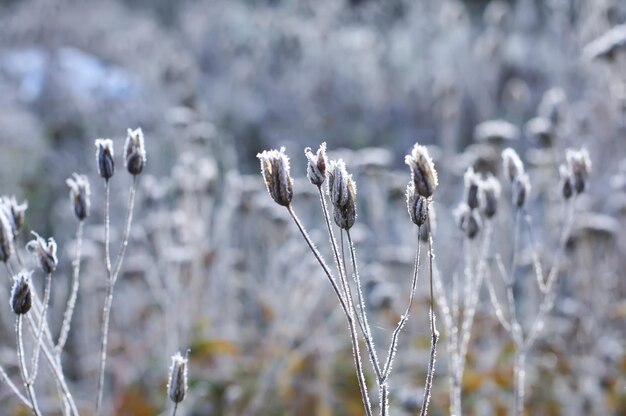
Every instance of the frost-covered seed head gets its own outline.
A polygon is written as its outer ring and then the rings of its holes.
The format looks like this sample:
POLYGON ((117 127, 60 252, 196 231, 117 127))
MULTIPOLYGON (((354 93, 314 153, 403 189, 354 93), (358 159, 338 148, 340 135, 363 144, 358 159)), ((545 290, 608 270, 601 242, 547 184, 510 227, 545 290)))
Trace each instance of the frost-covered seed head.
POLYGON ((513 183, 518 176, 524 174, 524 166, 519 156, 515 150, 511 148, 506 148, 502 153, 503 165, 504 173, 508 180, 513 183))
POLYGON ((465 200, 468 205, 471 209, 476 209, 479 205, 479 200, 478 196, 479 190, 479 178, 472 167, 467 169, 464 175, 465 193, 465 200))
POLYGON ((454 213, 453 213, 459 227, 465 234, 467 238, 471 239, 475 238, 478 234, 482 226, 482 222, 479 215, 477 210, 470 208, 466 203, 462 203, 455 209, 454 213))
POLYGON ((326 167, 327 163, 326 148, 326 144, 324 141, 314 155, 309 147, 305 148, 305 154, 307 158, 307 176, 311 183, 317 186, 321 186, 326 178, 326 167))
POLYGON ((514 205, 519 208, 523 208, 526 202, 528 196, 530 192, 531 187, 528 175, 524 173, 525 174, 518 175, 515 179, 512 186, 512 200, 514 205))
POLYGON ((183 401, 187 392, 187 378, 188 356, 183 357, 178 351, 172 358, 172 364, 170 368, 170 375, 167 387, 169 399, 178 404, 183 401))
POLYGON ((129 173, 133 175, 137 175, 141 173, 146 161, 146 154, 144 142, 144 137, 141 127, 134 130, 130 129, 127 130, 127 137, 125 145, 125 165, 129 173))
POLYGON ((492 218, 497 212, 498 202, 501 192, 501 186, 497 179, 494 176, 490 175, 481 182, 479 195, 480 197, 480 206, 482 211, 486 218, 492 218))
POLYGON ((574 192, 572 182, 573 177, 571 172, 567 165, 559 165, 560 186, 561 194, 565 200, 570 199, 574 192))
POLYGON ((293 196, 293 181, 290 175, 290 170, 289 159, 285 153, 285 148, 281 146, 280 150, 266 150, 256 155, 260 162, 262 175, 269 193, 276 203, 283 206, 289 206, 293 196))
POLYGON ((113 143, 111 139, 96 139, 95 144, 97 149, 96 154, 96 159, 97 161, 99 174, 107 181, 113 176, 115 171, 113 143))
POLYGON ((47 241, 37 234, 35 231, 30 232, 36 237, 28 243, 26 247, 29 251, 35 255, 42 270, 47 274, 53 273, 58 265, 57 252, 57 245, 54 238, 50 237, 47 241))
POLYGON ((7 262, 13 253, 14 249, 13 243, 14 235, 13 229, 7 213, 5 209, 0 209, 0 261, 7 262))
POLYGON ((90 209, 90 186, 88 178, 84 175, 73 173, 71 178, 66 179, 66 183, 70 189, 70 200, 76 217, 80 220, 84 220, 89 215, 90 209))
POLYGON ((27 201, 23 201, 21 204, 17 202, 16 196, 11 196, 9 197, 5 196, 0 203, 3 207, 7 214, 7 218, 11 224, 13 231, 14 236, 17 236, 21 230, 23 226, 25 217, 25 213, 28 208, 28 204, 27 201))
POLYGON ((11 291, 10 304, 12 309, 15 314, 20 315, 26 314, 30 309, 32 305, 30 279, 33 271, 22 271, 13 277, 14 283, 11 291))
POLYGON ((412 180, 414 183, 415 189, 419 195, 427 198, 433 195, 434 191, 438 184, 437 172, 434 167, 434 164, 429 154, 427 148, 416 143, 412 150, 411 154, 405 156, 405 163, 410 167, 411 171, 412 180))
POLYGON ((409 214, 411 221, 419 227, 425 224, 428 218, 428 200, 417 193, 414 186, 413 182, 409 182, 406 190, 407 206, 409 214))
POLYGON ((329 179, 328 186, 328 190, 333 208, 334 221, 340 228, 348 230, 354 225, 356 218, 356 185, 352 177, 346 170, 344 161, 340 159, 337 161, 330 161, 328 175, 329 179))
POLYGON ((569 170, 571 171, 574 188, 577 193, 581 193, 585 190, 591 170, 591 163, 588 151, 584 148, 579 150, 569 149, 566 150, 566 158, 569 170))

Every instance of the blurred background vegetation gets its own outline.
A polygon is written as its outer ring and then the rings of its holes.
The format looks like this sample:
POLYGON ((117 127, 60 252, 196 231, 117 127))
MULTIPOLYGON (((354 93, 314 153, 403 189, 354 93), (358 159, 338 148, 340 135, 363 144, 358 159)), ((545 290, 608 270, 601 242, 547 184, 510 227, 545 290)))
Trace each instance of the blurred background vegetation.
MULTIPOLYGON (((327 286, 311 262, 293 263, 309 256, 284 216, 271 206, 258 174, 257 151, 286 145, 296 177, 305 174, 303 148, 327 141, 332 156, 342 156, 359 181, 360 226, 355 233, 374 287, 382 280, 393 284, 373 292, 389 300, 408 288, 414 235, 408 235, 403 193, 408 174, 401 161, 416 140, 432 146, 441 178, 438 242, 443 275, 453 273, 461 261, 450 261, 463 239, 452 220, 451 206, 461 198, 462 173, 469 166, 496 173, 501 147, 512 145, 531 166, 533 185, 531 211, 539 228, 536 237, 548 260, 554 247, 562 214, 556 196, 557 166, 566 147, 587 146, 595 164, 590 195, 582 199, 558 307, 549 340, 539 346, 529 378, 528 414, 624 414, 626 410, 626 302, 626 238, 626 41, 613 52, 584 47, 626 21, 626 3, 619 0, 416 1, 412 0, 128 0, 106 1, 58 0, 1 0, 0 5, 0 192, 29 200, 27 228, 56 237, 67 259, 62 269, 68 274, 74 226, 63 180, 76 170, 91 177, 94 209, 88 230, 81 317, 73 330, 68 357, 72 381, 93 380, 99 307, 102 295, 102 189, 96 175, 94 138, 112 137, 119 156, 127 127, 143 127, 149 157, 125 275, 113 313, 111 360, 111 414, 153 414, 167 408, 163 387, 169 357, 176 349, 191 347, 192 399, 188 414, 359 414, 360 407, 346 335, 327 286), (555 128, 547 133, 528 121, 538 116, 555 128), (507 120, 498 124, 476 126, 488 120, 507 120)), ((511 349, 487 305, 479 313, 464 386, 468 414, 506 414, 511 398, 511 349)), ((424 303, 415 314, 399 361, 393 410, 411 410, 422 382, 429 343, 424 303)), ((445 350, 441 347, 432 414, 446 414, 448 401, 445 350)), ((296 201, 308 226, 322 228, 308 184, 297 182, 296 201)), ((381 333, 388 334, 400 308, 381 302, 376 319, 381 333)), ((129 178, 118 174, 113 212, 121 222, 129 178)), ((510 251, 510 218, 505 218, 499 243, 510 251)), ((93 385, 76 383, 80 398, 88 402, 93 385)), ((523 309, 531 317, 537 300, 530 297, 523 309)), ((54 294, 63 300, 68 286, 64 279, 54 294)), ((1 406, 15 403, 3 395, 1 406)), ((5 350, 1 362, 12 360, 5 350)))

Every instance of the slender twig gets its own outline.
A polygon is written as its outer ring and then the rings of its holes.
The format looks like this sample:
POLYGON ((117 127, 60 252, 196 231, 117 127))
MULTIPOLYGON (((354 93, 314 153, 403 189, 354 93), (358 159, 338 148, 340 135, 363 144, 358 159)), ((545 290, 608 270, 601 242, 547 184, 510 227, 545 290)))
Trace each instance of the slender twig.
POLYGON ((353 309, 344 301, 339 288, 328 267, 297 217, 290 204, 287 208, 289 213, 312 252, 325 273, 333 288, 339 300, 347 319, 350 331, 353 353, 359 386, 365 410, 367 416, 372 416, 371 404, 367 390, 367 387, 360 357, 358 337, 354 323, 354 316, 353 309))
POLYGON ((71 293, 68 299, 65 311, 61 330, 55 350, 56 355, 60 355, 67 341, 71 325, 74 310, 79 289, 80 282, 79 278, 83 235, 84 224, 84 220, 80 220, 79 223, 76 235, 76 248, 75 257, 73 263, 73 267, 72 286, 71 293))
POLYGON ((42 416, 38 406, 36 396, 28 374, 25 357, 22 329, 23 325, 22 315, 21 314, 17 316, 16 323, 16 329, 17 351, 20 370, 21 376, 31 404, 31 409, 36 416, 42 416))
POLYGON ((346 230, 353 272, 353 277, 356 283, 357 295, 363 323, 365 330, 364 336, 374 368, 376 372, 379 382, 385 379, 384 372, 381 371, 381 367, 377 355, 374 338, 372 334, 367 315, 360 277, 357 266, 356 257, 356 250, 349 230, 346 230))
POLYGON ((49 303, 50 298, 51 282, 52 273, 47 273, 44 293, 43 306, 42 311, 40 316, 40 320, 38 332, 35 346, 31 364, 31 378, 29 381, 30 384, 33 384, 36 378, 37 374, 39 360, 39 356, 42 342, 42 338, 44 331, 44 324, 47 325, 46 320, 46 314, 49 303))
POLYGON ((109 234, 110 216, 109 198, 110 194, 109 182, 105 181, 106 194, 105 197, 105 261, 108 277, 107 288, 107 292, 103 309, 100 352, 100 360, 97 391, 96 409, 94 414, 99 415, 101 408, 103 393, 107 353, 108 333, 110 319, 110 315, 114 291, 114 286, 118 276, 125 253, 128 242, 132 220, 137 182, 137 176, 133 176, 133 179, 129 194, 129 199, 124 231, 117 259, 114 266, 111 270, 110 252, 109 248, 110 244, 109 234))
POLYGON ((400 332, 401 332, 407 322, 413 301, 418 278, 418 273, 420 262, 420 241, 418 237, 418 243, 415 260, 413 277, 409 301, 404 313, 401 317, 392 335, 391 341, 383 372, 383 377, 385 381, 388 378, 393 362, 397 347, 400 332))
POLYGON ((569 211, 560 238, 558 251, 555 256, 553 263, 546 281, 546 288, 543 300, 539 308, 539 312, 528 333, 524 342, 523 349, 526 351, 531 347, 539 333, 544 323, 546 317, 554 305, 554 289, 559 273, 560 264, 561 258, 565 250, 566 246, 573 224, 575 203, 576 197, 573 197, 569 203, 569 211))
POLYGON ((176 416, 177 413, 178 403, 175 403, 173 411, 173 416, 176 416))
POLYGON ((25 405, 29 408, 32 409, 32 405, 30 401, 25 397, 23 395, 9 377, 2 366, 0 366, 0 379, 1 377, 13 392, 22 402, 25 405))
POLYGON ((433 277, 433 262, 434 254, 433 249, 432 228, 430 224, 429 205, 427 205, 427 215, 429 223, 429 271, 430 293, 430 316, 431 338, 431 347, 430 356, 426 381, 420 416, 425 416, 427 415, 435 369, 436 349, 436 345, 438 340, 439 334, 436 328, 436 316, 434 310, 433 277))
POLYGON ((133 181, 130 190, 128 206, 125 222, 124 232, 118 254, 113 271, 113 284, 117 281, 128 243, 129 239, 133 215, 135 200, 135 196, 137 184, 137 176, 133 176, 133 181))

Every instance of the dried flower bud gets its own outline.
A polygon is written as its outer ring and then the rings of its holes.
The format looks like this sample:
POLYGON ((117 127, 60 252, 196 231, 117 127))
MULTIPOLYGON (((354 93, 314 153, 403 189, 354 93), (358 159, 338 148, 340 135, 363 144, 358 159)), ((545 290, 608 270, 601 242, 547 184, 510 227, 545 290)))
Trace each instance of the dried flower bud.
POLYGON ((315 155, 314 155, 309 147, 305 148, 305 154, 307 158, 308 162, 307 167, 307 176, 311 183, 317 186, 321 186, 326 178, 326 144, 324 141, 320 146, 315 155))
POLYGON ((478 193, 479 189, 479 178, 472 167, 467 169, 464 175, 465 191, 465 200, 468 205, 471 209, 476 209, 479 205, 478 193))
POLYGON ((0 208, 0 261, 7 262, 13 253, 14 248, 13 243, 14 235, 12 226, 8 218, 6 210, 0 208))
POLYGON ((428 218, 428 200, 417 193, 414 186, 413 182, 409 182, 406 190, 407 206, 409 214, 411 221, 419 227, 425 224, 428 218))
POLYGON ((14 195, 10 197, 3 197, 1 203, 6 211, 7 215, 7 218, 11 224, 13 231, 14 236, 18 235, 24 224, 25 212, 28 208, 28 204, 26 200, 19 204, 16 199, 14 195))
POLYGON ((569 199, 573 195, 572 174, 569 168, 565 165, 560 165, 559 167, 560 183, 560 187, 561 193, 564 199, 569 199))
POLYGON ((516 177, 513 183, 512 190, 512 199, 513 203, 516 207, 520 208, 524 207, 531 188, 529 179, 527 174, 524 173, 516 177))
POLYGON ((426 148, 416 143, 412 150, 411 154, 405 156, 405 163, 411 168, 412 181, 414 182, 415 188, 418 194, 426 198, 431 197, 438 184, 437 174, 432 160, 426 148))
POLYGON ((453 214, 460 228, 465 234, 467 238, 471 239, 475 238, 478 234, 482 226, 482 222, 478 214, 477 210, 472 209, 465 203, 461 203, 455 210, 453 214))
POLYGON ((96 139, 95 146, 97 147, 96 156, 98 167, 99 174, 107 181, 112 177, 115 171, 113 143, 111 139, 96 139))
POLYGON ((495 177, 491 175, 481 182, 480 191, 481 209, 486 218, 492 218, 497 213, 498 201, 500 196, 501 190, 500 184, 495 177))
POLYGON ((505 175, 512 184, 518 176, 524 174, 524 166, 519 156, 515 150, 511 148, 507 148, 502 152, 503 166, 505 175))
POLYGON ((172 358, 172 364, 170 370, 170 375, 167 387, 169 397, 173 402, 178 403, 183 401, 187 392, 187 377, 188 355, 188 351, 184 358, 178 351, 172 358))
POLYGON ((66 179, 66 183, 70 188, 70 200, 76 216, 79 220, 84 220, 89 215, 90 207, 90 187, 88 179, 85 175, 80 175, 76 173, 73 173, 71 178, 66 179))
POLYGON ((47 274, 53 273, 58 265, 57 252, 57 246, 54 238, 50 237, 47 241, 38 235, 35 231, 30 232, 36 237, 32 240, 26 246, 28 250, 36 256, 39 264, 43 271, 47 274))
POLYGON ((134 130, 128 129, 127 132, 127 137, 125 145, 125 165, 129 173, 133 175, 137 175, 141 173, 146 161, 146 154, 144 142, 144 137, 141 127, 134 130))
POLYGON ((30 309, 32 305, 30 279, 33 272, 22 271, 13 277, 14 282, 11 293, 10 302, 11 307, 14 313, 18 315, 26 314, 30 309))
POLYGON ((261 171, 268 191, 276 203, 283 206, 289 206, 293 196, 293 181, 290 175, 290 170, 289 159, 285 153, 285 148, 281 146, 280 150, 267 150, 257 154, 261 164, 261 171))
POLYGON ((348 174, 343 160, 339 159, 338 161, 331 161, 329 167, 329 179, 328 190, 333 207, 334 221, 340 228, 348 230, 354 225, 356 218, 356 186, 351 175, 348 174))
POLYGON ((572 174, 573 185, 577 193, 582 193, 585 189, 591 169, 591 163, 588 152, 585 148, 579 150, 569 149, 566 150, 566 156, 568 167, 572 174))

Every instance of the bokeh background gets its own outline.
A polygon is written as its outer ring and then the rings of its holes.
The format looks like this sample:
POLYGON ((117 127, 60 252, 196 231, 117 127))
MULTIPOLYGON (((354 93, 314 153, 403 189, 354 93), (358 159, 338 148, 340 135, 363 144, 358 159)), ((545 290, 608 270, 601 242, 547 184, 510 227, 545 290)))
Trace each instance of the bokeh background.
MULTIPOLYGON (((58 239, 61 265, 55 280, 50 316, 51 326, 58 329, 70 280, 75 228, 64 181, 73 171, 87 174, 91 180, 93 210, 87 224, 80 299, 65 359, 66 374, 81 406, 90 410, 95 388, 99 319, 105 286, 102 258, 103 185, 96 172, 94 138, 113 138, 120 168, 113 182, 113 241, 119 241, 130 178, 120 166, 126 128, 143 127, 149 162, 142 176, 128 254, 116 292, 111 327, 106 400, 110 415, 152 415, 172 411, 164 391, 170 355, 191 347, 190 397, 181 409, 189 415, 358 415, 362 411, 345 324, 331 290, 287 215, 266 194, 255 155, 263 149, 285 146, 292 158, 297 210, 324 253, 330 255, 314 190, 306 181, 303 149, 327 141, 331 157, 343 157, 358 183, 359 217, 354 231, 376 334, 383 350, 405 301, 417 239, 406 214, 403 192, 409 177, 402 159, 416 141, 429 145, 440 174, 435 245, 445 285, 463 269, 463 236, 451 213, 462 197, 462 174, 468 166, 499 174, 500 150, 512 145, 527 163, 533 187, 528 209, 533 218, 535 248, 549 265, 557 245, 564 212, 558 193, 558 168, 567 147, 587 147, 594 165, 589 191, 579 199, 555 310, 528 363, 527 414, 624 414, 626 410, 626 238, 626 3, 618 0, 417 1, 333 0, 124 0, 111 1, 49 0, 4 0, 0 2, 0 193, 29 200, 26 228, 58 239)), ((464 408, 469 415, 508 414, 512 404, 512 344, 495 319, 486 297, 479 306, 464 383, 464 408)), ((425 278, 419 280, 417 304, 401 343, 391 391, 393 414, 418 410, 428 356, 427 287, 425 278)), ((539 300, 531 271, 531 237, 525 235, 517 291, 523 324, 532 324, 539 300)), ((448 414, 447 358, 443 341, 440 345, 431 414, 448 414)), ((506 186, 493 244, 508 259, 512 250, 512 216, 506 186)), ((0 363, 16 376, 11 316, 7 302, 1 310, 4 334, 0 346, 0 363)), ((0 414, 20 414, 18 402, 0 385, 0 414)), ((50 393, 50 415, 56 410, 52 388, 42 381, 42 391, 50 393)), ((0 295, 8 299, 8 282, 0 295)))

